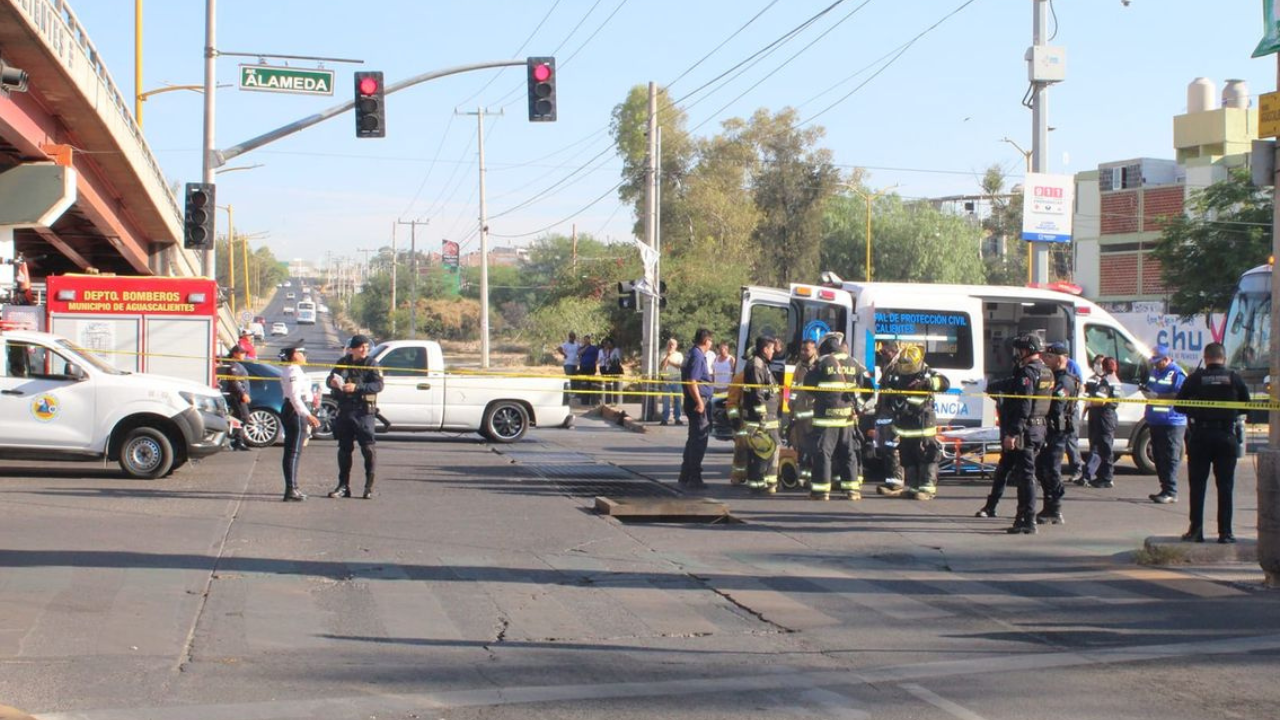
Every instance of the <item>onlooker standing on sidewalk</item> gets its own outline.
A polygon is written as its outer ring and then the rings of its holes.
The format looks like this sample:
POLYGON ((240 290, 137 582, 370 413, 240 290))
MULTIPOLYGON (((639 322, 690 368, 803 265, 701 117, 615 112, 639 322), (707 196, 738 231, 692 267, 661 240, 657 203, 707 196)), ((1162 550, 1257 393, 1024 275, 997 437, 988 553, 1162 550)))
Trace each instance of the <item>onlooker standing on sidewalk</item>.
POLYGON ((711 426, 709 417, 710 403, 713 394, 707 354, 712 346, 712 335, 710 329, 700 328, 696 332, 692 347, 686 357, 681 374, 684 396, 684 411, 689 420, 689 429, 678 482, 684 489, 701 489, 705 487, 702 475, 702 465, 709 439, 711 426))
POLYGON ((723 341, 718 344, 716 356, 712 359, 713 390, 714 394, 726 393, 730 383, 736 371, 736 359, 730 351, 729 343, 723 341))
MULTIPOLYGON (((1234 474, 1238 456, 1237 451, 1244 442, 1242 417, 1246 411, 1236 408, 1198 407, 1177 406, 1177 410, 1186 414, 1190 420, 1187 447, 1191 493, 1190 528, 1182 537, 1183 541, 1203 542, 1203 515, 1209 471, 1212 467, 1218 496, 1217 526, 1219 543, 1227 544, 1236 542, 1232 529, 1234 474)), ((1247 402, 1251 399, 1247 386, 1235 372, 1225 367, 1226 355, 1224 345, 1215 342, 1205 346, 1203 355, 1205 367, 1197 370, 1182 384, 1177 396, 1178 400, 1191 400, 1225 402, 1247 402)))
POLYGON ((284 434, 284 449, 282 461, 282 469, 285 486, 283 501, 304 501, 307 497, 299 491, 298 474, 302 449, 307 436, 306 426, 318 427, 321 421, 310 411, 313 403, 312 384, 301 367, 305 360, 305 347, 291 347, 283 350, 278 357, 286 364, 281 380, 284 399, 281 417, 284 434))
POLYGON ((577 373, 580 377, 581 399, 582 404, 594 404, 601 396, 601 385, 593 379, 596 374, 600 351, 599 347, 593 344, 591 335, 584 335, 579 351, 577 373))
MULTIPOLYGON (((1160 404, 1147 404, 1145 411, 1145 418, 1150 434, 1150 440, 1160 485, 1160 492, 1148 496, 1153 502, 1163 504, 1178 502, 1177 476, 1182 457, 1187 420, 1186 415, 1176 410, 1170 403, 1160 404)), ((1186 378, 1185 372, 1171 359, 1167 345, 1157 345, 1151 358, 1152 366, 1147 382, 1141 388, 1148 399, 1171 401, 1176 398, 1186 378)))
POLYGON ((616 346, 612 337, 607 337, 602 341, 599 358, 600 373, 605 379, 602 383, 602 402, 608 404, 612 403, 621 404, 620 379, 623 373, 623 369, 621 352, 616 346))
POLYGON ((678 340, 673 337, 668 339, 665 352, 659 366, 659 373, 664 381, 663 386, 661 425, 667 425, 673 418, 676 425, 682 425, 681 414, 681 409, 683 393, 681 389, 680 380, 681 368, 684 361, 684 355, 678 350, 678 340))
MULTIPOLYGON (((571 377, 578 373, 580 347, 577 341, 575 332, 569 331, 566 342, 556 348, 556 352, 562 356, 563 360, 563 368, 566 375, 571 377)), ((571 389, 577 389, 579 386, 578 380, 570 379, 570 385, 571 389)))

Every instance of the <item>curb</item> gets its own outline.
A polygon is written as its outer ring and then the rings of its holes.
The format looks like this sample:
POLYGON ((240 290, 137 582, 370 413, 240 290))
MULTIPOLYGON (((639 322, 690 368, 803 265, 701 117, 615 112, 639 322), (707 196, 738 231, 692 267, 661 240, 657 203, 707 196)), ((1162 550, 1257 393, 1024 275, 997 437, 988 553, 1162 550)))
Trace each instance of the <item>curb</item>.
POLYGON ((646 427, 639 421, 633 418, 623 409, 617 408, 607 405, 602 405, 587 414, 594 414, 598 412, 602 418, 623 428, 630 431, 643 434, 647 432, 646 427))
POLYGON ((1239 538, 1237 543, 1225 545, 1216 543, 1216 538, 1209 535, 1204 543, 1184 542, 1177 536, 1150 536, 1145 539, 1143 548, 1152 558, 1151 565, 1214 565, 1248 563, 1256 563, 1258 558, 1257 541, 1249 538, 1239 538))

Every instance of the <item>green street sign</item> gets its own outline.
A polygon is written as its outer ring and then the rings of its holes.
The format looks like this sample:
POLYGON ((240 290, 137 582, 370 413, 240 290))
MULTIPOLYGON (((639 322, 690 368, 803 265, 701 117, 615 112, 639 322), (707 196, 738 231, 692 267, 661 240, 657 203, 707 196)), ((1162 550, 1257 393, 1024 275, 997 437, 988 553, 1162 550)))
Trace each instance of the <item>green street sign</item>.
POLYGON ((1263 0, 1264 30, 1264 36, 1251 56, 1255 58, 1280 52, 1280 8, 1274 0, 1263 0))
POLYGON ((321 69, 305 69, 259 65, 240 65, 240 79, 239 86, 241 90, 319 95, 333 95, 334 71, 321 69))

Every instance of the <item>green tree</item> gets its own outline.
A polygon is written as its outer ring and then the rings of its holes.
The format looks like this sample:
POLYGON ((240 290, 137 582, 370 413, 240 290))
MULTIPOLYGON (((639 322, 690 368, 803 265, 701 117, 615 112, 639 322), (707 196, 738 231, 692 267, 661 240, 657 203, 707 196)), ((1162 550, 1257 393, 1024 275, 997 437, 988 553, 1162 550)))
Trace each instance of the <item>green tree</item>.
POLYGON ((1183 316, 1227 310, 1237 279, 1246 270, 1266 262, 1272 247, 1272 199, 1270 190, 1252 186, 1248 170, 1234 170, 1228 178, 1192 194, 1188 200, 1186 214, 1170 218, 1151 254, 1161 263, 1161 274, 1167 288, 1173 289, 1170 299, 1170 310, 1183 316))
MULTIPOLYGON (((872 199, 872 279, 880 281, 946 283, 983 283, 985 276, 979 253, 982 230, 967 218, 940 211, 928 202, 905 202, 896 194, 886 194, 872 199)), ((824 221, 825 231, 822 247, 822 267, 849 279, 866 277, 866 222, 867 204, 864 196, 852 192, 837 196, 828 203, 824 221)), ((862 192, 869 195, 874 191, 863 188, 862 192)))
POLYGON ((831 152, 816 145, 825 132, 821 127, 798 129, 799 114, 791 107, 774 114, 765 109, 758 110, 748 121, 728 121, 724 127, 731 136, 737 134, 755 149, 755 168, 751 180, 754 203, 761 215, 753 235, 757 249, 753 277, 764 284, 784 286, 792 282, 810 280, 818 277, 825 204, 836 192, 841 180, 838 171, 831 162, 831 152))
MULTIPOLYGON (((619 189, 620 198, 634 207, 636 219, 635 235, 642 236, 646 161, 648 150, 648 85, 636 85, 629 91, 625 100, 613 109, 610 130, 623 161, 622 184, 619 189)), ((694 161, 696 143, 686 129, 687 117, 683 110, 674 104, 665 88, 657 88, 658 125, 661 129, 661 146, 659 168, 660 182, 664 190, 678 187, 694 161)))

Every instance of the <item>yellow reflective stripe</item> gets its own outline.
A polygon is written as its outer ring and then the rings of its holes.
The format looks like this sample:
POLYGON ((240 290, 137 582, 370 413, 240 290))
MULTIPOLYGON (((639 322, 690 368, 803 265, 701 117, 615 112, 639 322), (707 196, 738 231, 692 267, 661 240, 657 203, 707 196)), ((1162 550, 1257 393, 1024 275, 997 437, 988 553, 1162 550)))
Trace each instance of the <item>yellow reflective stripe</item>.
POLYGON ((812 423, 816 427, 832 427, 837 428, 850 426, 850 421, 843 419, 833 419, 815 418, 812 423))
POLYGON ((853 408, 849 407, 845 407, 841 408, 827 408, 824 414, 828 417, 846 417, 853 414, 853 408))
POLYGON ((937 427, 921 429, 904 429, 895 427, 895 431, 898 436, 902 438, 931 437, 937 435, 937 427))
POLYGON ((779 429, 780 425, 779 421, 766 421, 759 426, 766 430, 775 429, 779 429))
POLYGON ((792 416, 796 419, 806 419, 814 417, 814 413, 811 409, 806 411, 798 411, 792 416))

